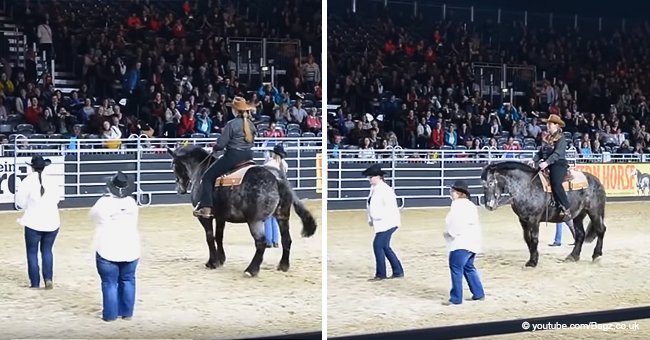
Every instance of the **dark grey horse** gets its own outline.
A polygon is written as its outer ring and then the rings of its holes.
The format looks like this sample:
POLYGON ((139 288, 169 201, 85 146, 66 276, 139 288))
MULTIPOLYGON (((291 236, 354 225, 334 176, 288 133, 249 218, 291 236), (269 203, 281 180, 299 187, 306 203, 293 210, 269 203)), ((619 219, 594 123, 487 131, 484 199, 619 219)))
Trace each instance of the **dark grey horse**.
MULTIPOLYGON (((538 238, 540 222, 551 222, 558 223, 562 222, 559 208, 549 205, 552 198, 552 193, 545 193, 540 179, 537 170, 523 163, 512 161, 491 164, 484 168, 481 178, 484 191, 486 208, 491 211, 495 210, 502 202, 501 193, 509 193, 512 209, 519 218, 530 255, 526 266, 535 267, 538 262, 538 238)), ((578 262, 584 241, 590 242, 598 238, 592 257, 594 261, 602 255, 603 240, 606 229, 604 222, 604 215, 606 200, 606 194, 604 188, 597 178, 589 173, 585 173, 589 187, 581 190, 567 192, 573 218, 572 223, 567 223, 575 240, 574 248, 566 260, 578 262), (583 222, 585 216, 589 216, 590 222, 585 233, 583 222)))
MULTIPOLYGON (((283 172, 271 167, 255 166, 247 171, 239 186, 216 187, 213 192, 213 213, 216 224, 216 232, 214 232, 212 218, 198 218, 204 229, 210 254, 206 267, 212 269, 222 266, 225 262, 226 258, 223 246, 223 239, 225 223, 247 223, 251 234, 255 240, 256 252, 251 262, 244 272, 248 275, 256 276, 259 272, 266 246, 264 226, 264 222, 271 214, 277 218, 280 230, 283 253, 277 269, 287 272, 290 266, 289 258, 292 240, 289 230, 289 221, 292 204, 303 224, 302 237, 310 237, 315 233, 317 226, 313 217, 293 191, 283 172)), ((191 145, 174 149, 166 148, 173 159, 173 170, 176 177, 177 193, 184 194, 193 188, 199 188, 202 175, 216 159, 201 147, 191 145)), ((192 202, 195 207, 198 202, 199 190, 193 190, 191 194, 192 202)))

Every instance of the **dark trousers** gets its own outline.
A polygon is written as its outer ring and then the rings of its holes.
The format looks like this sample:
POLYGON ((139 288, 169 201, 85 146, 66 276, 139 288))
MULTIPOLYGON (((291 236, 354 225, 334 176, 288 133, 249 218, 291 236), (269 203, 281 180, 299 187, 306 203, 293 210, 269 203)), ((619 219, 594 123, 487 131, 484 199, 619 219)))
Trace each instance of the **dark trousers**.
POLYGON ((571 208, 570 207, 567 196, 562 184, 565 177, 567 173, 568 168, 566 164, 562 162, 558 162, 549 166, 550 176, 550 180, 555 201, 567 209, 571 208))
POLYGON ((387 278, 385 262, 387 258, 392 268, 393 276, 404 276, 404 270, 397 256, 390 246, 390 242, 392 235, 398 228, 394 227, 386 231, 377 233, 376 234, 373 243, 373 247, 376 263, 376 271, 375 278, 387 278))
POLYGON ((96 265, 99 276, 100 274, 103 300, 103 304, 102 319, 106 321, 116 320, 118 316, 128 318, 133 316, 135 300, 136 286, 135 272, 138 264, 138 260, 127 262, 114 262, 103 258, 96 252, 96 265))
POLYGON ((469 251, 464 249, 457 249, 449 253, 449 266, 451 274, 452 288, 450 292, 450 302, 454 304, 462 304, 463 286, 463 277, 466 279, 470 290, 472 294, 472 299, 477 300, 483 298, 485 294, 483 288, 478 272, 474 265, 475 253, 469 251))
POLYGON ((60 229, 50 232, 45 232, 37 231, 28 227, 25 227, 25 238, 28 269, 28 274, 30 282, 30 287, 37 288, 40 286, 40 273, 38 257, 39 245, 41 253, 43 270, 42 271, 43 279, 50 282, 53 278, 53 257, 52 248, 59 230, 60 229))
POLYGON ((239 150, 227 150, 215 163, 211 165, 202 177, 201 186, 201 193, 200 202, 198 208, 212 207, 213 204, 212 199, 212 195, 216 179, 229 171, 238 164, 253 159, 253 154, 252 150, 243 151, 239 150))

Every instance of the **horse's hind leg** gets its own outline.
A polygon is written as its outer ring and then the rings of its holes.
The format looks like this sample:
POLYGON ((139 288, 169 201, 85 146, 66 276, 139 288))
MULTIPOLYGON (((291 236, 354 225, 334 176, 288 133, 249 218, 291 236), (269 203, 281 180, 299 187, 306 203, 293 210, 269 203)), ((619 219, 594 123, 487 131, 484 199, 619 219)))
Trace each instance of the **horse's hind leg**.
POLYGON ((591 213, 589 214, 590 222, 587 229, 586 242, 591 242, 597 236, 597 242, 592 255, 592 260, 594 261, 598 259, 602 255, 602 251, 604 236, 606 228, 603 217, 604 213, 603 211, 603 215, 594 214, 593 218, 591 213))
POLYGON ((281 236, 282 248, 283 253, 279 264, 277 268, 279 270, 286 272, 290 269, 290 252, 292 241, 289 229, 289 220, 288 216, 283 216, 278 218, 278 222, 281 236))
POLYGON ((574 247, 572 251, 565 260, 571 262, 575 262, 579 261, 582 248, 584 241, 585 234, 583 222, 586 215, 586 212, 582 212, 573 219, 573 229, 571 230, 574 238, 574 247))
POLYGON ((206 263, 205 266, 210 269, 215 269, 217 266, 217 251, 215 245, 215 240, 214 236, 212 218, 198 218, 200 222, 204 229, 206 237, 206 243, 208 244, 209 252, 209 259, 206 263))
POLYGON ((263 256, 266 249, 266 243, 264 225, 264 221, 262 220, 260 221, 248 222, 249 228, 252 235, 254 239, 256 250, 255 254, 251 262, 245 271, 245 274, 251 277, 255 277, 259 273, 261 264, 263 260, 263 256))
POLYGON ((223 245, 223 240, 225 225, 225 220, 220 220, 216 219, 216 227, 215 240, 217 248, 216 259, 216 263, 217 267, 223 266, 226 260, 225 251, 223 245))

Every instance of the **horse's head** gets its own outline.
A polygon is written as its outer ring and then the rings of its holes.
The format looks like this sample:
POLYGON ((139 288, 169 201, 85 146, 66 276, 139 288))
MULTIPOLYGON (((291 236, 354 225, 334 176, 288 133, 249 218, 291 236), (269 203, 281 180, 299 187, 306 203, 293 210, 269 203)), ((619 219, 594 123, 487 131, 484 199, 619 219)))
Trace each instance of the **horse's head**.
POLYGON ((483 171, 481 178, 484 192, 485 206, 489 211, 493 211, 497 209, 499 204, 499 200, 503 192, 503 185, 498 181, 499 174, 492 169, 489 165, 483 171))
POLYGON ((176 190, 178 194, 186 194, 191 188, 192 184, 190 174, 186 160, 175 151, 168 147, 167 148, 167 152, 171 155, 173 159, 172 164, 172 169, 176 178, 176 190))

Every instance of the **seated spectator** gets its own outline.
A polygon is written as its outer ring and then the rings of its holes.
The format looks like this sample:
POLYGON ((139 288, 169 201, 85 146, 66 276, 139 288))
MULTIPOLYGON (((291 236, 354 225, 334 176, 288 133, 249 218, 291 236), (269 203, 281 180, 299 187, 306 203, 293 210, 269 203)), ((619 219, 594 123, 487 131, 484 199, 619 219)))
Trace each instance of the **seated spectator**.
POLYGON ((417 127, 417 148, 420 149, 424 149, 428 148, 428 143, 431 138, 431 128, 427 123, 426 117, 422 117, 417 127))
POLYGON ((432 131, 431 136, 431 148, 436 149, 440 149, 444 143, 444 136, 445 134, 442 128, 442 122, 438 121, 434 130, 432 131))
POLYGON ((191 136, 191 134, 195 132, 195 123, 196 125, 194 114, 194 109, 190 109, 187 113, 183 114, 179 125, 177 133, 179 137, 187 138, 191 136))
POLYGON ((276 123, 272 122, 270 125, 268 130, 264 132, 263 136, 265 137, 276 138, 281 138, 285 136, 284 133, 283 129, 277 128, 276 123))
POLYGON ((314 133, 318 133, 322 128, 320 119, 316 116, 316 109, 313 108, 309 110, 309 113, 305 120, 305 122, 306 130, 314 133))
POLYGON ((373 159, 375 158, 375 154, 374 149, 370 140, 367 136, 366 138, 363 139, 363 143, 360 148, 358 158, 363 159, 373 159))
POLYGON ((455 148, 458 144, 458 136, 456 131, 455 130, 455 124, 454 126, 453 124, 449 126, 449 131, 445 132, 445 145, 450 146, 455 148))
POLYGON ((196 114, 195 120, 196 122, 195 131, 201 133, 205 134, 207 136, 212 130, 212 121, 208 115, 208 110, 204 107, 200 112, 196 114))

